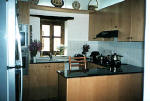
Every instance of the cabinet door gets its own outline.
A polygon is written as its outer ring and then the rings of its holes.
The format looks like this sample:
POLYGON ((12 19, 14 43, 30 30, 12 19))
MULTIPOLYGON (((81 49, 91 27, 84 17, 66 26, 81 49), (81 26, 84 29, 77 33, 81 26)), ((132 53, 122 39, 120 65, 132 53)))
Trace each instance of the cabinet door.
POLYGON ((144 12, 145 8, 144 9, 145 5, 145 0, 131 0, 131 34, 132 40, 130 41, 144 41, 144 15, 145 13, 144 14, 145 10, 144 12))
POLYGON ((93 14, 89 14, 89 34, 88 35, 89 41, 93 41, 95 37, 95 33, 94 26, 95 28, 94 19, 95 13, 91 13, 93 14))
POLYGON ((53 82, 54 86, 53 87, 53 91, 54 97, 56 97, 57 99, 58 95, 58 76, 57 71, 60 70, 64 70, 64 63, 55 63, 54 66, 53 78, 53 82))
POLYGON ((110 19, 109 13, 103 12, 97 12, 90 14, 89 18, 90 16, 89 27, 89 40, 92 41, 103 41, 107 40, 105 41, 109 40, 113 40, 114 39, 108 38, 96 38, 96 35, 103 31, 108 30, 106 29, 110 29, 111 22, 110 19))
POLYGON ((23 78, 23 101, 29 101, 29 76, 28 75, 24 75, 23 78))
POLYGON ((90 14, 89 29, 89 40, 92 41, 110 41, 114 39, 112 38, 95 38, 97 34, 103 31, 114 30, 118 29, 118 8, 119 8, 118 4, 114 5, 113 5, 103 9, 94 13, 90 14))
POLYGON ((118 40, 121 41, 143 41, 144 39, 144 10, 145 10, 144 8, 145 0, 125 0, 125 1, 120 3, 119 6, 119 33, 118 40))
POLYGON ((29 15, 30 15, 29 11, 30 7, 29 6, 29 2, 19 1, 18 1, 19 15, 19 24, 29 24, 29 15))
POLYGON ((48 87, 47 76, 48 73, 47 66, 48 68, 47 64, 31 64, 29 67, 29 97, 30 101, 34 100, 38 100, 47 99, 48 97, 48 92, 47 85, 48 87))
POLYGON ((49 99, 56 98, 57 97, 56 92, 57 90, 55 88, 56 84, 54 83, 56 82, 55 77, 55 63, 49 63, 48 70, 48 76, 47 74, 48 80, 47 78, 48 84, 48 91, 49 89, 48 93, 48 97, 49 99))
POLYGON ((131 20, 130 7, 131 7, 130 4, 130 0, 126 0, 126 1, 120 3, 119 8, 119 24, 118 28, 119 26, 118 30, 119 28, 118 41, 130 41, 131 39, 130 35, 131 25, 131 20))
MULTIPOLYGON (((29 97, 29 101, 36 100, 43 100, 52 99, 56 99, 58 95, 58 76, 56 72, 58 70, 63 70, 64 68, 64 63, 49 63, 45 64, 30 64, 29 67, 29 73, 28 77, 29 77, 28 83, 29 87, 28 85, 29 90, 25 92, 28 92, 29 97)), ((26 85, 25 87, 27 87, 26 85)))

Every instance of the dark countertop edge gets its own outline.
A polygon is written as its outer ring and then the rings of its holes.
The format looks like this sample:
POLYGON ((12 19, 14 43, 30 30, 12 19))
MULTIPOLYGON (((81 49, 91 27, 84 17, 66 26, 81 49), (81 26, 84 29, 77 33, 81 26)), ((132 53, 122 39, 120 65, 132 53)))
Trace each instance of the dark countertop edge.
POLYGON ((67 63, 69 61, 51 61, 47 62, 42 62, 30 63, 31 64, 38 64, 51 63, 67 63))
POLYGON ((87 77, 100 76, 107 76, 120 75, 133 74, 140 73, 144 73, 142 72, 137 72, 123 73, 116 73, 112 74, 114 73, 110 74, 99 74, 95 75, 97 74, 93 75, 95 74, 91 75, 87 75, 77 76, 68 77, 70 76, 66 77, 61 73, 57 72, 57 73, 65 78, 69 78, 67 79, 72 78, 80 78, 87 77))

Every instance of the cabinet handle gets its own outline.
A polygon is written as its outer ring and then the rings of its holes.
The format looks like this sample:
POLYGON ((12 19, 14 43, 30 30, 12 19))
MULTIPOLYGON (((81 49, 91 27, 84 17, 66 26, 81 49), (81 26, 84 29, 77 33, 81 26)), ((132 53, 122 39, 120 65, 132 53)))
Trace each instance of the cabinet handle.
POLYGON ((133 37, 127 37, 127 39, 133 39, 133 37))

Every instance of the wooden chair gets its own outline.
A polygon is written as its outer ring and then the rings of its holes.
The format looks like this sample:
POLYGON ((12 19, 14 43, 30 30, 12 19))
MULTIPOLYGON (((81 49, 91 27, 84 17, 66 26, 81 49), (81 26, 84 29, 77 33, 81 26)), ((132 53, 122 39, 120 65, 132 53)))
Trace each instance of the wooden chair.
POLYGON ((73 57, 69 56, 69 69, 70 71, 72 67, 77 67, 78 65, 79 69, 81 67, 86 70, 87 69, 86 66, 86 57, 73 57))

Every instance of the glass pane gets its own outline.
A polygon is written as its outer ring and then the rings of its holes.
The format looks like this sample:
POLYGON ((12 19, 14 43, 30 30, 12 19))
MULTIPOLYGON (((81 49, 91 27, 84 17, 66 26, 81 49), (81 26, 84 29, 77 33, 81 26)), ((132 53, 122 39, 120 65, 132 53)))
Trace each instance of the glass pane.
POLYGON ((61 38, 54 38, 54 51, 58 51, 58 47, 60 47, 61 43, 61 38))
POLYGON ((50 51, 50 39, 48 38, 42 38, 42 51, 50 51))
POLYGON ((54 36, 61 36, 61 26, 56 26, 55 24, 54 29, 54 36))
POLYGON ((42 36, 50 36, 50 25, 42 25, 42 36))

